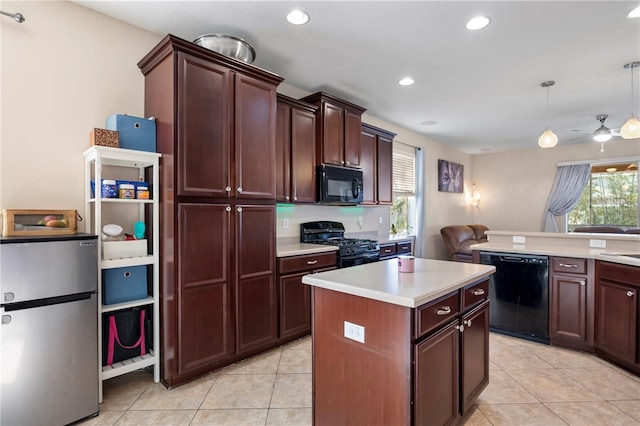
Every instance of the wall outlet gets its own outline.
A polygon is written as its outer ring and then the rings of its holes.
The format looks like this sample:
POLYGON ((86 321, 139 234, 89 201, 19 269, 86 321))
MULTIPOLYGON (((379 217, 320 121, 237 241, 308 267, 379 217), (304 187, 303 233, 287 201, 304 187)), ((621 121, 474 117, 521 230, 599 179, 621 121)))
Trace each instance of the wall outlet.
POLYGON ((283 228, 285 229, 289 228, 289 219, 287 218, 283 218, 283 228))
POLYGON ((513 236, 512 241, 515 244, 525 244, 526 238, 523 236, 513 236))
POLYGON ((358 216, 357 220, 357 224, 361 229, 363 225, 363 218, 362 216, 358 216))
POLYGON ((383 218, 381 215, 379 218, 379 224, 382 224, 383 222, 383 218))
POLYGON ((606 248, 606 240, 592 239, 590 239, 590 247, 595 248, 606 248))
POLYGON ((349 339, 355 340, 361 343, 365 343, 365 328, 362 326, 348 322, 349 321, 344 321, 344 336, 349 339))

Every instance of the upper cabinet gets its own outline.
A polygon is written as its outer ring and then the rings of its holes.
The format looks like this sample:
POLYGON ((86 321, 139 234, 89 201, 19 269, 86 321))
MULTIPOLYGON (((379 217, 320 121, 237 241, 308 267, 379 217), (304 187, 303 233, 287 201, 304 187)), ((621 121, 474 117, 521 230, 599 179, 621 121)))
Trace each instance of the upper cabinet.
POLYGON ((278 94, 277 99, 276 154, 276 202, 315 203, 316 122, 316 112, 318 108, 312 105, 278 94))
POLYGON ((317 164, 330 164, 357 168, 361 167, 361 117, 366 109, 322 92, 318 92, 300 100, 319 107, 318 114, 317 137, 317 164))
POLYGON ((392 193, 392 166, 393 140, 396 134, 387 131, 362 122, 361 133, 361 166, 363 174, 363 204, 374 205, 391 205, 393 200, 392 193))

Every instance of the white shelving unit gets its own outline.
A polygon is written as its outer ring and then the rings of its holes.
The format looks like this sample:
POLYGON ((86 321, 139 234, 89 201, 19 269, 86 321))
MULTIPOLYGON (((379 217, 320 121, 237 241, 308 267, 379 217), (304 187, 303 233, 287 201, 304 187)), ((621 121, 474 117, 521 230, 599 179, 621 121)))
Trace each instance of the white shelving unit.
POLYGON ((102 403, 102 381, 143 368, 153 366, 154 382, 160 381, 159 285, 159 190, 158 186, 159 176, 159 153, 100 146, 93 146, 83 153, 85 160, 85 194, 86 206, 85 231, 101 236, 105 210, 108 209, 110 214, 117 216, 120 212, 141 221, 145 221, 145 207, 151 205, 152 227, 147 226, 147 237, 152 239, 151 253, 145 256, 120 259, 102 260, 102 243, 98 249, 99 262, 98 285, 99 298, 98 321, 98 345, 99 361, 98 365, 100 381, 99 398, 102 403), (153 345, 148 354, 102 367, 102 314, 138 306, 153 306, 153 345), (151 265, 148 271, 152 273, 152 293, 147 298, 128 302, 108 305, 102 305, 102 271, 106 269, 136 266, 151 265), (126 172, 140 176, 145 176, 145 171, 151 167, 151 176, 150 199, 134 199, 100 198, 102 178, 126 180, 119 173, 126 172), (92 191, 90 180, 95 182, 95 197, 92 191))

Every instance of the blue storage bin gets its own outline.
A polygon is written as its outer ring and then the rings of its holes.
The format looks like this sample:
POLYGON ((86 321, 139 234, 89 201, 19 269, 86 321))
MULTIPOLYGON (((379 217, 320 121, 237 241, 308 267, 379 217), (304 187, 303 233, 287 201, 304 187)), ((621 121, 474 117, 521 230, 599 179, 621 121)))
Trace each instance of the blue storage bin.
POLYGON ((142 299, 148 297, 147 284, 147 265, 127 267, 103 270, 102 303, 106 305, 125 302, 142 299))
POLYGON ((120 148, 156 152, 156 124, 155 119, 149 119, 119 114, 115 114, 108 117, 106 121, 106 130, 114 130, 119 132, 119 138, 120 148))

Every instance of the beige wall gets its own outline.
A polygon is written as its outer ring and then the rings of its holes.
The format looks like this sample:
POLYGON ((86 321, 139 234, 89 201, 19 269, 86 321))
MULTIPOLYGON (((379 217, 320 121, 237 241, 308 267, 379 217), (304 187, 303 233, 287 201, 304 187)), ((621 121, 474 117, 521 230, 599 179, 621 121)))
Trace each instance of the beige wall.
MULTIPOLYGON (((88 134, 93 127, 103 127, 107 116, 118 112, 141 117, 143 113, 143 77, 136 64, 159 41, 161 37, 66 1, 2 1, 2 10, 23 13, 27 21, 21 25, 5 17, 0 18, 0 208, 75 209, 84 214, 84 167, 82 153, 88 146, 88 134)), ((397 141, 423 148, 425 160, 425 227, 418 239, 428 258, 444 258, 444 250, 439 233, 441 226, 475 222, 485 223, 492 229, 517 230, 538 230, 544 205, 554 177, 556 162, 601 157, 596 144, 562 147, 551 150, 535 149, 511 153, 471 156, 425 137, 380 120, 365 113, 364 122, 398 133, 397 141), (474 181, 482 195, 480 211, 467 205, 466 195, 437 192, 437 159, 444 159, 463 164, 466 192, 474 181)), ((364 224, 361 229, 357 224, 358 210, 322 209, 322 215, 345 221, 349 232, 380 230, 388 228, 388 219, 381 228, 377 222, 387 207, 362 210, 364 224)), ((295 219, 288 231, 280 230, 282 236, 289 236, 298 222, 317 216, 315 211, 305 207, 292 210, 279 209, 279 226, 284 213, 295 219)), ((638 154, 638 142, 614 142, 607 146, 606 157, 614 157, 638 154)), ((295 98, 308 93, 284 83, 278 90, 295 98)))
POLYGON ((605 144, 605 152, 600 152, 600 144, 593 143, 565 146, 560 145, 552 149, 533 148, 528 150, 473 156, 474 182, 481 193, 480 207, 475 214, 489 229, 512 231, 541 231, 543 212, 555 178, 557 163, 584 160, 599 161, 640 155, 640 141, 613 140, 605 144))
POLYGON ((6 17, 0 18, 1 60, 0 207, 17 209, 75 209, 84 214, 84 166, 82 152, 89 147, 89 131, 95 127, 105 128, 105 118, 115 113, 124 113, 136 116, 143 114, 143 77, 136 64, 159 40, 158 36, 66 1, 48 1, 26 2, 2 1, 2 10, 22 13, 27 20, 21 25, 6 17))

